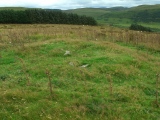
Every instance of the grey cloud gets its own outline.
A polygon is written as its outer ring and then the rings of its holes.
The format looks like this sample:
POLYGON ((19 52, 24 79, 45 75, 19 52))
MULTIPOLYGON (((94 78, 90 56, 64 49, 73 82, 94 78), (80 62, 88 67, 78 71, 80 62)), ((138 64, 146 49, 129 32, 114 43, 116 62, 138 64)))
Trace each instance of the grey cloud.
POLYGON ((120 6, 129 7, 145 4, 160 4, 160 1, 158 0, 107 0, 109 1, 105 0, 76 0, 78 1, 74 2, 76 6, 70 4, 70 5, 65 8, 69 9, 69 8, 71 9, 77 7, 98 7, 96 8, 101 7, 109 7, 120 6))
POLYGON ((92 7, 96 8, 101 7, 112 7, 119 6, 130 7, 145 4, 160 4, 160 0, 60 0, 55 2, 54 0, 46 0, 45 3, 47 4, 43 4, 42 1, 34 0, 33 0, 30 2, 29 2, 30 0, 25 1, 23 0, 13 0, 14 2, 14 3, 9 4, 7 1, 5 5, 5 0, 1 0, 3 1, 0 1, 0 6, 4 7, 5 6, 11 6, 11 5, 12 4, 12 6, 17 6, 28 7, 33 7, 38 8, 38 7, 42 8, 46 8, 61 9, 73 9, 77 8, 92 7))

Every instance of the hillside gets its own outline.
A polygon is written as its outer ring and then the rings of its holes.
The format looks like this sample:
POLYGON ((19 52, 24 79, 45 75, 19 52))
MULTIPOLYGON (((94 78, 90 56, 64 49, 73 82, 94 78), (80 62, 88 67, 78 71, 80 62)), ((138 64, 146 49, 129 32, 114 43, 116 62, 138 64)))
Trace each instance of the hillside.
POLYGON ((130 10, 157 10, 155 9, 159 10, 160 8, 160 4, 155 4, 157 5, 142 5, 130 8, 130 10))
POLYGON ((130 8, 117 7, 109 8, 81 8, 83 9, 68 10, 64 12, 71 13, 69 12, 74 13, 82 15, 85 15, 93 17, 97 20, 99 24, 113 25, 116 26, 125 27, 129 27, 130 24, 135 22, 147 25, 147 26, 151 26, 155 31, 160 31, 160 26, 159 28, 160 20, 160 5, 143 5, 139 6, 130 8), (150 25, 154 24, 153 25, 153 26, 150 25), (155 24, 157 25, 154 25, 155 24))
POLYGON ((159 92, 160 68, 160 34, 155 33, 139 32, 124 30, 112 27, 90 26, 78 25, 33 24, 26 25, 6 24, 1 24, 0 27, 0 96, 0 119, 5 120, 86 120, 158 120, 160 113, 160 96, 159 92))
POLYGON ((19 11, 23 11, 27 9, 41 9, 39 8, 31 8, 19 7, 0 7, 0 10, 12 10, 19 11))
MULTIPOLYGON (((101 25, 108 25, 125 28, 129 28, 129 26, 133 23, 137 23, 147 27, 149 27, 153 30, 152 31, 160 32, 160 21, 160 4, 156 4, 158 5, 142 5, 134 7, 128 8, 123 7, 119 6, 120 7, 104 8, 83 8, 77 9, 65 10, 62 12, 70 13, 74 13, 80 15, 84 15, 89 16, 95 18, 97 22, 101 25)), ((10 9, 15 10, 19 10, 34 9, 34 8, 13 7, 12 7, 1 7, 0 10, 6 10, 10 9)), ((50 11, 54 10, 59 11, 61 10, 53 9, 45 9, 50 11)), ((42 9, 40 8, 35 8, 38 9, 42 9)))
POLYGON ((160 5, 159 8, 155 7, 155 10, 152 6, 151 9, 148 5, 148 7, 144 6, 146 7, 142 6, 138 6, 140 7, 129 8, 131 9, 120 11, 111 11, 110 13, 106 13, 100 16, 99 17, 103 19, 108 18, 110 18, 119 19, 123 21, 123 19, 128 19, 132 21, 133 22, 144 22, 148 23, 153 22, 159 22, 160 20, 160 5), (150 9, 147 9, 148 8, 150 9))
MULTIPOLYGON (((39 9, 44 10, 42 8, 34 8, 20 7, 0 7, 0 10, 9 10, 22 11, 30 9, 39 9)), ((53 11, 51 10, 56 11, 62 11, 59 9, 46 9, 45 10, 48 10, 53 11)))
POLYGON ((67 10, 63 12, 69 13, 73 13, 81 15, 91 16, 92 17, 97 18, 102 15, 107 13, 111 11, 106 11, 105 9, 101 8, 79 8, 81 9, 77 9, 67 10))
MULTIPOLYGON (((142 5, 140 6, 128 8, 121 7, 105 8, 83 8, 79 9, 67 10, 64 12, 71 13, 76 13, 78 14, 90 16, 94 17, 98 19, 105 16, 108 16, 116 18, 116 15, 118 19, 121 16, 126 18, 131 19, 132 16, 133 18, 136 14, 140 14, 145 11, 150 12, 152 14, 157 14, 157 18, 159 18, 159 14, 158 14, 160 11, 160 5, 142 5)), ((150 15, 149 14, 148 18, 154 17, 150 15)))

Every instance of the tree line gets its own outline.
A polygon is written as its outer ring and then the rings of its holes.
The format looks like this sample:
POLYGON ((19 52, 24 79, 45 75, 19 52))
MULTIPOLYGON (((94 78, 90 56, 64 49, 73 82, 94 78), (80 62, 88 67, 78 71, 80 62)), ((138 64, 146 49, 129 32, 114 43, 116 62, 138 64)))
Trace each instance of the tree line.
POLYGON ((23 11, 5 10, 1 10, 0 13, 0 23, 13 24, 69 24, 86 25, 97 25, 97 23, 95 19, 91 17, 84 16, 80 16, 76 14, 70 13, 65 13, 59 10, 52 10, 34 9, 28 9, 23 11))

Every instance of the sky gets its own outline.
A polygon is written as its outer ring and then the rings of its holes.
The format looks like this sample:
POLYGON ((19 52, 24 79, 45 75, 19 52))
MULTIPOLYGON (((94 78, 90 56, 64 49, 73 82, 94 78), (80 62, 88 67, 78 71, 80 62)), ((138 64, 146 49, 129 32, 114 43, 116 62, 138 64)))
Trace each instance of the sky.
POLYGON ((128 7, 136 6, 146 4, 144 5, 149 5, 160 4, 160 0, 0 0, 0 7, 22 7, 37 8, 41 8, 56 9, 60 9, 65 10, 70 9, 83 8, 88 7, 99 8, 104 7, 106 8, 119 6, 128 7))

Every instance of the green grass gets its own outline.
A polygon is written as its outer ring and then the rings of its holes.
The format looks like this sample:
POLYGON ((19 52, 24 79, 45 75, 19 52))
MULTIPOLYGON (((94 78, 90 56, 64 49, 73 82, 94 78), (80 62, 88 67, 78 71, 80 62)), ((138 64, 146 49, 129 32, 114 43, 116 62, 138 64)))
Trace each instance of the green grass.
MULTIPOLYGON (((77 37, 74 30, 82 26, 66 26, 60 25, 50 28, 46 28, 45 32, 50 38, 42 37, 41 27, 46 25, 37 25, 37 29, 35 26, 21 26, 24 31, 30 28, 33 33, 33 28, 38 32, 37 36, 29 35, 31 39, 29 43, 24 43, 24 46, 11 46, 5 43, 5 47, 1 46, 0 47, 0 119, 25 120, 41 120, 48 119, 64 120, 68 119, 73 120, 95 120, 99 119, 118 120, 133 120, 137 119, 154 120, 159 119, 160 111, 159 107, 155 104, 156 82, 156 74, 160 72, 160 56, 156 54, 148 52, 144 49, 137 49, 130 44, 126 45, 115 42, 111 42, 110 39, 100 39, 96 40, 88 38, 84 32, 82 37, 77 37), (46 74, 46 69, 49 70, 53 87, 53 95, 51 98, 48 84, 48 77, 46 74), (60 37, 49 36, 49 30, 54 31, 56 30, 58 35, 58 28, 62 31, 60 37), (67 56, 63 55, 67 49, 72 53, 67 56), (74 38, 63 36, 65 29, 66 31, 66 35, 72 36, 74 34, 74 38), (88 64, 88 66, 84 68, 80 66, 88 64), (28 78, 31 84, 27 85, 28 78)), ((99 27, 87 27, 86 30, 99 29, 99 27)), ((15 26, 17 27, 11 26, 16 30, 20 25, 15 26)), ((6 29, 2 29, 3 33, 6 29)))
MULTIPOLYGON (((110 25, 112 25, 116 27, 123 28, 129 28, 131 26, 132 22, 129 20, 122 20, 121 22, 117 22, 121 20, 117 19, 109 19, 110 25)), ((160 24, 158 23, 147 23, 139 22, 138 24, 142 25, 146 27, 149 27, 152 31, 156 32, 160 32, 160 26, 159 28, 160 24)))

